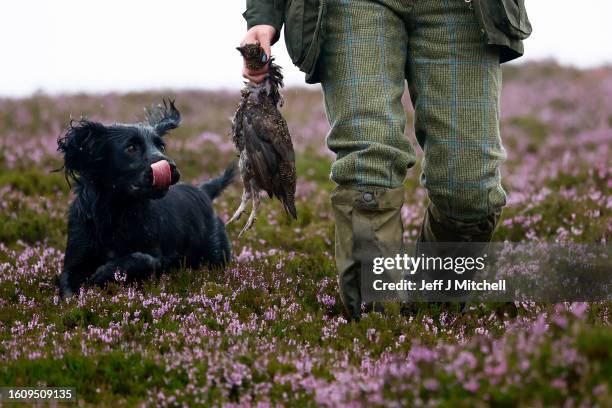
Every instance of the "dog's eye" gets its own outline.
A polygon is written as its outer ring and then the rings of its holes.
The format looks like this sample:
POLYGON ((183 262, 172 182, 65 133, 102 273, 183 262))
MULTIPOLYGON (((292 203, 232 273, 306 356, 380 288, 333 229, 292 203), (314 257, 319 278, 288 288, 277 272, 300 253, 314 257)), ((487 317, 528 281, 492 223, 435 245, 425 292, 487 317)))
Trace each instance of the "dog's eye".
POLYGON ((137 150, 137 149, 136 145, 132 144, 131 144, 127 146, 125 150, 127 153, 132 154, 136 152, 137 150))
POLYGON ((166 146, 164 144, 160 144, 158 147, 161 152, 164 153, 165 153, 166 149, 166 146))

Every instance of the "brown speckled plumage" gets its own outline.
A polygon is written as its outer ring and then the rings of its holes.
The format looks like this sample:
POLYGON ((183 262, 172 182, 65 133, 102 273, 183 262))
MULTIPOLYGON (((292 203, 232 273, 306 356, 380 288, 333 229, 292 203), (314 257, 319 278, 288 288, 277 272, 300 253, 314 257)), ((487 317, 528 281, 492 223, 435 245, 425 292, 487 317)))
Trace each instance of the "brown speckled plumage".
POLYGON ((247 44, 236 49, 240 52, 244 59, 248 69, 257 71, 261 70, 268 61, 268 57, 265 53, 263 48, 257 44, 247 44))
MULTIPOLYGON (((231 133, 233 141, 239 153, 239 168, 244 187, 241 204, 228 223, 235 221, 245 212, 249 201, 253 200, 253 208, 250 216, 240 235, 247 231, 253 224, 260 201, 259 197, 260 191, 265 191, 269 197, 279 199, 287 213, 296 219, 295 196, 296 181, 295 156, 287 124, 277 108, 283 103, 278 89, 284 85, 280 67, 270 59, 269 71, 261 84, 247 83, 242 92, 242 97, 233 119, 231 133)), ((256 52, 246 53, 244 50, 240 52, 245 56, 250 55, 261 62, 261 53, 256 52)))

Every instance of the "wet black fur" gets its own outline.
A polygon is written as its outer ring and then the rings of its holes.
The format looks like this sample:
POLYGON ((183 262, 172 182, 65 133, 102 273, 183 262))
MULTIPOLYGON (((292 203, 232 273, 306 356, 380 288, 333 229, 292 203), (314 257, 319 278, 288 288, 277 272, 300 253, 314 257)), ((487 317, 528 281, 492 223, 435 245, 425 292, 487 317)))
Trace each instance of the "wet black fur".
POLYGON ((220 268, 231 258, 231 247, 223 223, 215 214, 211 202, 233 181, 234 166, 229 167, 221 176, 196 187, 178 182, 180 174, 173 160, 166 155, 164 138, 169 131, 179 126, 181 117, 172 100, 165 103, 147 113, 147 123, 106 125, 88 120, 73 121, 65 134, 58 141, 58 149, 64 156, 64 168, 67 178, 74 187, 75 196, 68 213, 68 238, 63 270, 60 276, 60 295, 69 297, 85 284, 102 286, 115 279, 116 272, 130 280, 147 277, 153 273, 163 273, 174 267, 185 266, 194 268, 203 265, 220 268), (151 164, 160 160, 168 160, 172 171, 172 186, 168 188, 153 187, 151 164))

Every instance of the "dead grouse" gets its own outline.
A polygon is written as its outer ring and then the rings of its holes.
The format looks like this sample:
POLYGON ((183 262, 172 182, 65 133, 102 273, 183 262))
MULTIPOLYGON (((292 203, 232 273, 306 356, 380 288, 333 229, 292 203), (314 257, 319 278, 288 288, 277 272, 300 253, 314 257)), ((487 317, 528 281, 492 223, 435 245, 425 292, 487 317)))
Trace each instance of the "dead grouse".
MULTIPOLYGON (((278 88, 283 87, 283 78, 280 67, 272 62, 274 58, 270 58, 268 72, 261 84, 247 83, 242 92, 242 97, 232 122, 231 135, 239 154, 239 168, 244 188, 240 205, 227 224, 237 220, 246 210, 248 203, 252 201, 252 211, 247 222, 239 234, 239 238, 253 225, 260 202, 260 192, 265 191, 270 198, 276 197, 281 201, 287 213, 296 219, 295 196, 296 183, 295 154, 287 125, 278 108, 283 102, 278 88)), ((250 69, 259 70, 269 61, 263 49, 257 44, 248 44, 238 48, 250 69)))

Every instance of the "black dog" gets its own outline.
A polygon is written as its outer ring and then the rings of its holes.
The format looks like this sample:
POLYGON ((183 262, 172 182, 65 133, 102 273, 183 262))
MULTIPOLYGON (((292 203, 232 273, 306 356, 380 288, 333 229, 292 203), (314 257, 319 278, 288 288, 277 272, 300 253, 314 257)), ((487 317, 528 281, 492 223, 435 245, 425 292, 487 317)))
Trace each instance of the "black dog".
POLYGON ((222 268, 231 256, 231 248, 223 223, 214 213, 212 202, 232 181, 235 167, 229 167, 220 177, 206 182, 198 188, 184 184, 175 185, 181 176, 175 164, 165 153, 164 137, 170 130, 179 127, 181 117, 173 102, 165 102, 149 113, 147 123, 106 125, 86 120, 74 121, 65 135, 58 140, 58 150, 64 154, 64 166, 67 178, 75 184, 76 196, 68 212, 68 237, 63 270, 60 276, 60 295, 69 297, 84 284, 103 285, 120 277, 132 280, 163 272, 178 266, 196 267, 203 265, 222 268), (155 166, 162 167, 163 171, 156 173, 155 166))

